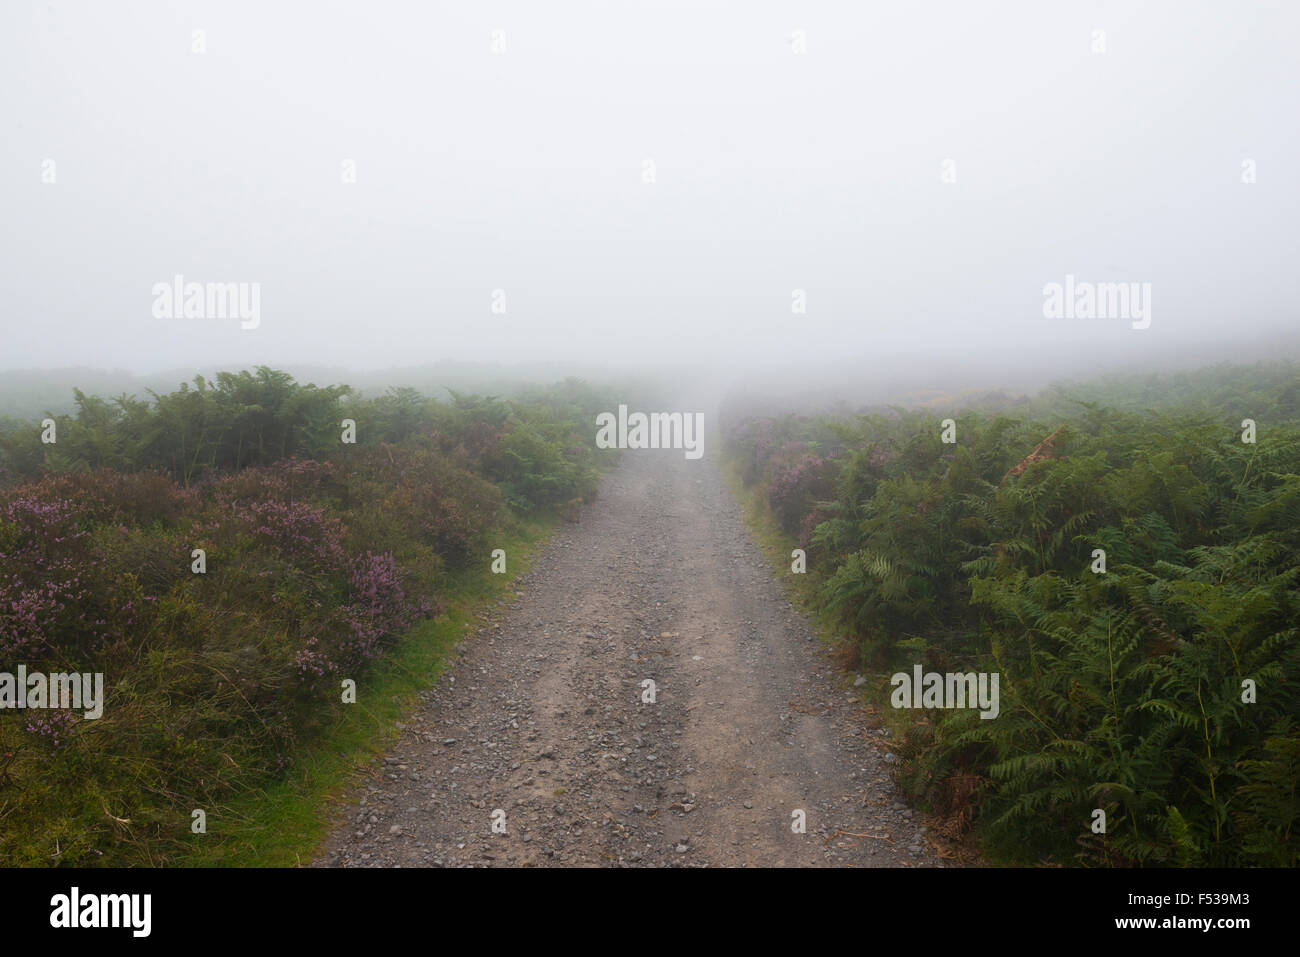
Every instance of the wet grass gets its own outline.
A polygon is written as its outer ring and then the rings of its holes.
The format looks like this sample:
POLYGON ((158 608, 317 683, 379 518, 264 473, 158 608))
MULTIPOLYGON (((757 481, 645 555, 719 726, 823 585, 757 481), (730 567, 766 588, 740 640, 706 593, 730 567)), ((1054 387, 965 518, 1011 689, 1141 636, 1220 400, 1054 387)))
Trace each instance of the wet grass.
POLYGON ((433 686, 460 641, 469 639, 482 608, 512 591, 514 579, 529 568, 539 548, 555 528, 558 518, 547 516, 522 523, 500 541, 507 554, 507 573, 493 575, 486 560, 481 568, 450 575, 442 598, 446 603, 446 614, 418 625, 378 663, 358 685, 356 705, 347 709, 344 716, 295 756, 293 769, 271 786, 251 790, 226 805, 207 811, 207 834, 190 834, 168 863, 177 866, 233 866, 272 867, 308 865, 332 827, 340 821, 345 794, 399 739, 397 724, 418 704, 418 693, 433 686))

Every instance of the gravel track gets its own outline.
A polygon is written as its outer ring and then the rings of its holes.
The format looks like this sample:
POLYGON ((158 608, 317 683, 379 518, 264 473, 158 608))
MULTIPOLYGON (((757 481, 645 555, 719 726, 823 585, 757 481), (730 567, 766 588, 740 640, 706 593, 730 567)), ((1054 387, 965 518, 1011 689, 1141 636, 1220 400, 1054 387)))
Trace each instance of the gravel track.
POLYGON ((883 739, 823 652, 807 620, 791 604, 753 541, 716 466, 710 459, 686 460, 681 451, 633 451, 602 482, 600 499, 544 546, 508 605, 488 609, 485 619, 402 726, 400 741, 346 799, 340 822, 323 845, 314 866, 832 866, 891 867, 942 866, 889 777, 883 739), (642 702, 644 680, 656 682, 656 702, 642 702), (807 833, 793 832, 794 811, 803 811, 807 833), (493 833, 493 811, 504 811, 504 833, 493 833))

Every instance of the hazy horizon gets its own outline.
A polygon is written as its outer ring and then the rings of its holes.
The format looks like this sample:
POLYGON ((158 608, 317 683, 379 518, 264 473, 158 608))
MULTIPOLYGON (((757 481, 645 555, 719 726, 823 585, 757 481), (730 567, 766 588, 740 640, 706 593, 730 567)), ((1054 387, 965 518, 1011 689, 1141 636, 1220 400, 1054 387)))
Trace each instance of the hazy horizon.
POLYGON ((1295 356, 1299 185, 1288 169, 1300 145, 1293 114, 1300 83, 1294 55, 1300 8, 1270 3, 1143 6, 1006 4, 989 12, 950 2, 875 10, 769 3, 746 5, 744 18, 679 2, 617 12, 581 2, 541 10, 513 2, 482 10, 191 3, 172 6, 10 3, 0 13, 0 69, 6 73, 0 202, 10 213, 0 285, 5 369, 107 368, 147 374, 176 369, 316 366, 376 370, 454 362, 617 370, 716 369, 719 377, 811 373, 829 360, 860 363, 863 375, 931 377, 947 367, 992 379, 1016 368, 1186 363, 1188 355, 1295 356), (1122 318, 1043 318, 1046 283, 1145 286, 1146 328, 1122 318), (234 317, 158 318, 156 286, 184 282, 257 284, 257 324, 234 317))
POLYGON ((979 914, 1002 941, 1152 928, 1245 929, 1271 921, 1256 874, 1297 865, 1300 669, 1300 3, 1263 0, 805 2, 423 3, 416 0, 13 0, 0 6, 0 333, 0 873, 14 873, 13 925, 62 928, 194 938, 195 902, 232 898, 189 874, 258 872, 215 917, 237 937, 256 921, 362 932, 405 912, 398 884, 428 899, 427 878, 388 881, 370 900, 358 872, 337 899, 289 870, 889 868, 883 913, 900 928, 979 914), (968 869, 943 907, 906 875, 927 868, 968 869), (1195 868, 1233 875, 1192 899, 1195 868), (1067 867, 1091 876, 1052 886, 1067 867))

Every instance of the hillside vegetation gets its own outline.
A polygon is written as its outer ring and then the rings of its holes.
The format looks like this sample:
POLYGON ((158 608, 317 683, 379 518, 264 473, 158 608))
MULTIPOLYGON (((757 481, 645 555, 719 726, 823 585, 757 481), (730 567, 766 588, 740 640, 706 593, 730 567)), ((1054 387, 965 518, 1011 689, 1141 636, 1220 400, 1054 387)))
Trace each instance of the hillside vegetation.
POLYGON ((227 374, 148 399, 76 396, 77 414, 57 417, 54 443, 42 443, 39 423, 11 424, 0 443, 0 671, 103 672, 106 699, 100 720, 84 720, 77 711, 25 710, 0 713, 0 865, 170 863, 193 850, 192 809, 214 810, 282 779, 349 707, 365 707, 367 674, 420 623, 438 618, 469 572, 486 572, 496 549, 524 520, 592 498, 604 454, 594 449, 592 421, 611 402, 576 380, 508 400, 454 394, 444 403, 404 389, 362 401, 345 386, 317 388, 266 367, 227 374), (343 703, 343 680, 356 681, 360 706, 343 703), (355 443, 344 442, 346 418, 355 423, 355 443))
POLYGON ((1052 389, 1008 415, 969 408, 940 413, 893 409, 876 414, 748 419, 731 410, 727 453, 751 497, 759 497, 791 546, 807 550, 809 599, 833 630, 847 664, 872 676, 878 699, 888 708, 888 676, 895 671, 987 672, 1001 675, 1001 714, 987 721, 972 709, 907 711, 900 777, 907 790, 958 829, 972 828, 994 860, 1099 865, 1296 865, 1300 769, 1300 589, 1300 376, 1286 365, 1214 368, 1195 375, 1122 379, 1052 389), (1243 419, 1256 421, 1256 442, 1243 442, 1243 419), (1106 812, 1106 833, 1093 833, 1094 809, 1106 812), (953 418, 955 443, 942 441, 944 418, 953 418))

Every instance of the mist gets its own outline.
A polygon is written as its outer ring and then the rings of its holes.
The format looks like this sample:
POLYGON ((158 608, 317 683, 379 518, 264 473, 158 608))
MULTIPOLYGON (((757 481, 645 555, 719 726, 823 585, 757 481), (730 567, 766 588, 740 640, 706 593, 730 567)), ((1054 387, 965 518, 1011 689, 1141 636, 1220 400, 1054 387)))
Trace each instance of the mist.
POLYGON ((5 336, 0 369, 86 367, 142 374, 265 365, 356 373, 454 362, 587 375, 680 371, 687 381, 723 385, 739 378, 796 391, 815 380, 1028 385, 1072 372, 1296 355, 1297 247, 1297 7, 1274 3, 910 4, 901 9, 820 3, 689 4, 491 4, 7 3, 0 12, 1 204, 7 213, 0 294, 5 336), (1045 286, 1067 280, 1148 289, 1146 326, 1120 318, 1044 318, 1045 286), (159 317, 156 288, 175 282, 257 287, 256 325, 235 314, 159 317))
MULTIPOLYGON (((15 927, 117 926, 159 892, 157 936, 195 937, 192 900, 223 901, 216 932, 266 925, 375 938, 376 918, 428 911, 433 868, 891 869, 870 900, 895 930, 977 927, 1036 942, 1127 929, 1265 926, 1271 875, 1298 867, 1296 781, 1300 774, 1300 452, 1300 4, 1278 0, 843 1, 7 0, 0 11, 0 826, 0 896, 15 927), (306 868, 418 871, 377 885, 296 877, 306 868), (930 868, 966 869, 940 899, 914 881, 930 868), (1192 902, 1187 871, 1231 875, 1192 902)), ((455 917, 485 909, 477 884, 470 900, 437 899, 455 917)))

